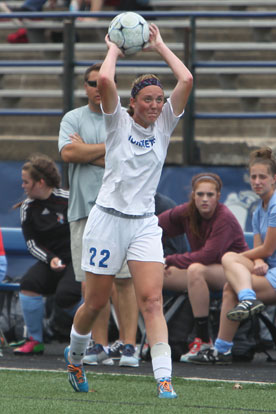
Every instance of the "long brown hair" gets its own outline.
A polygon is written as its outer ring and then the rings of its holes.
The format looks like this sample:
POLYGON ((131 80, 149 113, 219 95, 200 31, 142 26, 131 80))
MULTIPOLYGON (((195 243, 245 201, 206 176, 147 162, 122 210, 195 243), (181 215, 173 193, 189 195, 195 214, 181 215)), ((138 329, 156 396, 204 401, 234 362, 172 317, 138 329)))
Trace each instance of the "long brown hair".
MULTIPOLYGON (((190 221, 190 230, 197 238, 201 239, 202 235, 200 232, 200 226, 202 218, 195 204, 194 198, 191 192, 190 200, 188 206, 188 210, 184 217, 189 217, 190 221)), ((214 184, 218 193, 222 192, 221 191, 222 185, 222 180, 217 174, 209 172, 202 172, 192 177, 192 192, 195 192, 198 184, 204 182, 208 182, 214 184)))
MULTIPOLYGON (((43 179, 48 187, 59 188, 61 183, 61 176, 57 167, 54 161, 46 155, 37 153, 36 154, 32 154, 29 158, 25 163, 22 168, 23 171, 27 171, 29 174, 31 179, 35 182, 37 182, 43 179)), ((13 206, 13 208, 17 208, 22 205, 22 201, 13 206)))

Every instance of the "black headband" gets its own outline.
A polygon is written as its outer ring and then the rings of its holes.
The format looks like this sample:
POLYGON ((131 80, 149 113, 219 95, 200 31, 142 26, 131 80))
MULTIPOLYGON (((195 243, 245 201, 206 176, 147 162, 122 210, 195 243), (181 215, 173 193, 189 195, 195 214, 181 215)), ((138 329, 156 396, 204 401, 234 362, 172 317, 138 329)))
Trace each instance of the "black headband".
POLYGON ((135 97, 140 90, 147 86, 155 85, 161 87, 159 88, 163 89, 163 87, 160 81, 156 78, 151 77, 153 78, 148 78, 141 81, 135 85, 133 87, 131 93, 131 97, 135 98, 135 97))

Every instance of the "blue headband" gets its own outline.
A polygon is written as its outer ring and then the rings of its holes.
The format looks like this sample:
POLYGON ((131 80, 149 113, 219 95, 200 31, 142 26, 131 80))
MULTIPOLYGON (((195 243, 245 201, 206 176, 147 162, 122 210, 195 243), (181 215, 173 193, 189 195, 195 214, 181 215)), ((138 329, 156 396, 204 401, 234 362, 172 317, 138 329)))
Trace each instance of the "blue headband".
POLYGON ((159 88, 163 89, 163 87, 160 81, 156 78, 149 78, 145 79, 136 84, 132 89, 131 93, 131 97, 134 98, 140 90, 147 86, 155 85, 161 87, 159 88))

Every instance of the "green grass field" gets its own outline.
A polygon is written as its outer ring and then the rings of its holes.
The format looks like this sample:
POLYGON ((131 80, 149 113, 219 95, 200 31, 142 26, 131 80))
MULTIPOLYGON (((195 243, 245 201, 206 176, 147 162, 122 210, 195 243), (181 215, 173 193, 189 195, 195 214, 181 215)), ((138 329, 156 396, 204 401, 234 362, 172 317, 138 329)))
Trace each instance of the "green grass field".
POLYGON ((100 414, 132 414, 148 413, 165 414, 184 413, 195 414, 262 413, 276 413, 276 385, 242 383, 242 389, 233 389, 234 382, 197 381, 174 378, 173 383, 179 397, 174 400, 159 400, 156 395, 156 385, 152 376, 139 376, 100 374, 87 373, 91 391, 87 394, 74 392, 67 380, 67 372, 55 372, 7 370, 0 370, 0 411, 4 414, 26 413, 42 414, 46 413, 71 414, 91 413, 100 414))

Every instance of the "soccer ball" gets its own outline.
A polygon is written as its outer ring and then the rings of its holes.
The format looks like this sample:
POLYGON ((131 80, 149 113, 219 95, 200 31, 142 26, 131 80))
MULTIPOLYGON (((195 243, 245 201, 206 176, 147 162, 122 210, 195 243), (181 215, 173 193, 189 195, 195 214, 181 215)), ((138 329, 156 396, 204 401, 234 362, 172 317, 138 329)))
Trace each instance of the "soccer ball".
POLYGON ((108 33, 110 41, 114 43, 122 50, 125 55, 129 55, 134 54, 143 48, 149 39, 149 28, 148 24, 144 18, 138 14, 133 12, 125 12, 116 16, 111 22, 109 26, 108 33))

